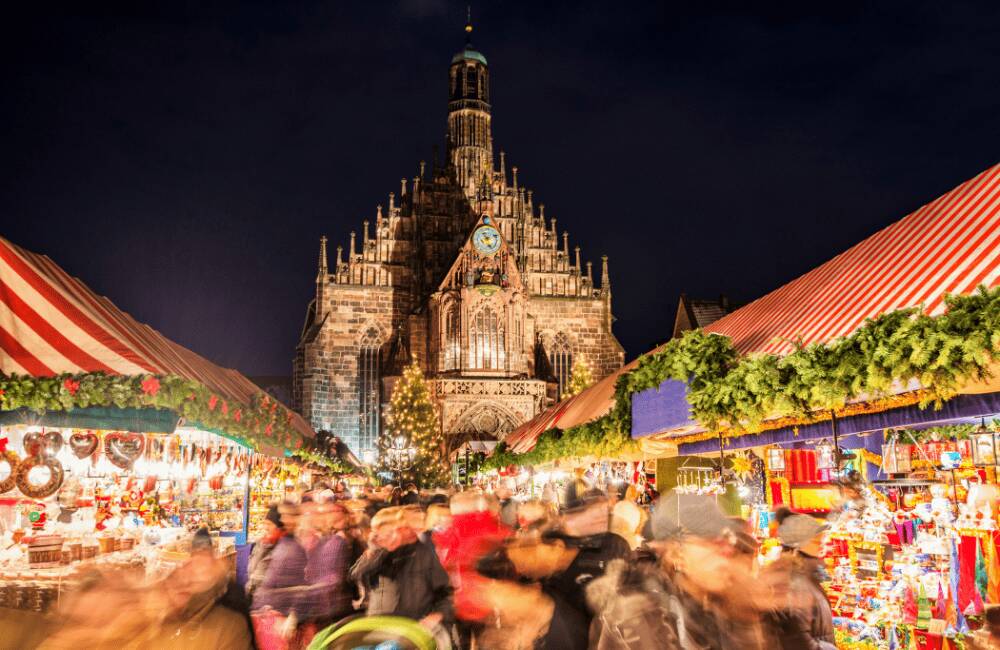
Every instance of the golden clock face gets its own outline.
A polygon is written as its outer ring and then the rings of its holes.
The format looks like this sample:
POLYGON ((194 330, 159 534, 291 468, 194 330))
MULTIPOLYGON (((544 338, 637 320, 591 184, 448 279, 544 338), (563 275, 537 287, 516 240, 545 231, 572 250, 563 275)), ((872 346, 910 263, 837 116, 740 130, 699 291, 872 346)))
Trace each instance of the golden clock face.
POLYGON ((487 225, 477 228, 473 235, 473 244, 477 251, 485 255, 493 255, 499 250, 501 242, 500 234, 493 226, 487 225))

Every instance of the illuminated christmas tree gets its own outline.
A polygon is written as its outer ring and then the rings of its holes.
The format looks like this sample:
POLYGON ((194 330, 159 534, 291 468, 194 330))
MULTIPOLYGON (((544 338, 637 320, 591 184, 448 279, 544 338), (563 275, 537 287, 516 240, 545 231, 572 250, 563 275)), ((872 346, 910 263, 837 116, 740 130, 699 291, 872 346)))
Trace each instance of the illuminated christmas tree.
POLYGON ((386 425, 379 439, 380 469, 391 471, 403 484, 411 482, 420 487, 435 487, 449 484, 450 472, 446 457, 445 439, 441 430, 437 410, 431 399, 429 390, 421 369, 415 362, 404 370, 402 378, 395 384, 386 418, 386 425))
POLYGON ((564 399, 578 394, 590 386, 594 383, 594 379, 588 364, 583 359, 577 359, 574 363, 572 369, 569 384, 560 399, 564 399))

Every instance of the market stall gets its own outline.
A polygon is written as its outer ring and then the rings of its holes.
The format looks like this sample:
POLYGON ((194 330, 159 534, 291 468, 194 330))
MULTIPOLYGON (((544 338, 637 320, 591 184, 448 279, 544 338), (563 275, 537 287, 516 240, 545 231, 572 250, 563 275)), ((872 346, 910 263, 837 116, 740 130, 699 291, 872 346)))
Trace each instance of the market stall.
POLYGON ((211 531, 217 552, 234 560, 237 547, 247 541, 250 486, 261 468, 302 447, 314 434, 306 423, 236 371, 220 368, 133 319, 45 258, 0 238, 0 626, 10 618, 12 610, 45 611, 76 585, 78 575, 95 568, 119 568, 133 572, 138 579, 154 580, 186 558, 192 532, 203 527, 211 531))
POLYGON ((721 454, 752 454, 764 462, 765 502, 754 506, 751 518, 764 543, 765 555, 776 553, 770 510, 779 505, 832 522, 827 561, 832 578, 827 589, 838 616, 838 641, 845 647, 947 647, 977 625, 984 603, 997 602, 994 576, 1000 576, 995 543, 997 500, 993 421, 1000 412, 1000 385, 996 380, 1000 357, 1000 246, 999 165, 988 170, 810 272, 699 331, 689 332, 642 359, 623 380, 630 404, 632 433, 647 454, 703 457, 721 454))

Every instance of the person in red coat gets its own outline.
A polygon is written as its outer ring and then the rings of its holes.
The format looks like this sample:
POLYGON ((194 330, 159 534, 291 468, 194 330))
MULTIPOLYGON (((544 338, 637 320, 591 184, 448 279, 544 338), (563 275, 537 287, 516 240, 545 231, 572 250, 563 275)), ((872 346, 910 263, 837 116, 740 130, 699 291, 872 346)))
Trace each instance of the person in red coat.
POLYGON ((476 571, 476 564, 481 558, 497 549, 512 534, 512 530, 499 521, 499 504, 493 495, 468 492, 454 495, 450 505, 452 516, 450 525, 446 529, 433 533, 432 540, 441 562, 450 577, 454 591, 454 608, 463 642, 494 615, 493 608, 485 597, 490 581, 476 571))

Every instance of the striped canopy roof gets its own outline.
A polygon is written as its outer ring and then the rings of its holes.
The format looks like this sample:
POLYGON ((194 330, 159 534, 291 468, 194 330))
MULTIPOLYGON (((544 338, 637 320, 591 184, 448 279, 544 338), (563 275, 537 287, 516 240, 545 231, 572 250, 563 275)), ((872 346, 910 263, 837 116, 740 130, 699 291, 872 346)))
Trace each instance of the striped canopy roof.
MULTIPOLYGON (((153 374, 178 376, 201 383, 224 398, 247 404, 262 390, 236 370, 222 368, 174 342, 119 309, 109 299, 97 295, 78 279, 69 275, 49 258, 26 250, 0 237, 0 369, 3 373, 42 376, 96 372, 127 375, 153 374)), ((293 427, 307 439, 315 436, 311 428, 298 414, 293 414, 293 427)))
MULTIPOLYGON (((942 297, 944 293, 969 293, 982 284, 992 287, 1000 283, 1000 163, 795 280, 707 326, 706 331, 729 336, 740 353, 764 352, 784 355, 794 350, 797 339, 806 344, 827 341, 853 333, 866 319, 897 309, 922 305, 929 314, 940 314, 944 308, 942 297)), ((558 403, 513 431, 507 438, 508 447, 519 454, 531 450, 541 433, 553 427, 564 429, 584 423, 611 411, 616 377, 637 365, 637 359, 577 396, 558 403)), ((649 390, 650 399, 677 399, 677 395, 649 390)), ((680 427, 692 424, 686 421, 675 423, 680 427)))
POLYGON ((922 305, 927 314, 940 314, 944 309, 943 294, 970 294, 980 285, 997 286, 1000 277, 1000 163, 866 239, 822 265, 706 327, 706 331, 730 336, 740 353, 763 352, 777 354, 791 353, 797 340, 805 344, 828 341, 853 333, 866 319, 895 310, 922 305))

